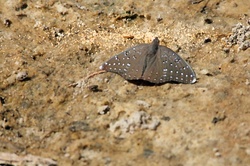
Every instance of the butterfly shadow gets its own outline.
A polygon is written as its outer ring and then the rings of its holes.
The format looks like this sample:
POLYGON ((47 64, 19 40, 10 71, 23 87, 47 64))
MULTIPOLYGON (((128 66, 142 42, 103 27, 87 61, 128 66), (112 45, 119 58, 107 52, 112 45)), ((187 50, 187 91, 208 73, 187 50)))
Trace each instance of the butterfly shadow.
POLYGON ((172 82, 158 83, 160 84, 153 83, 143 80, 127 80, 128 82, 138 86, 161 86, 168 83, 169 84, 181 84, 177 82, 172 82))

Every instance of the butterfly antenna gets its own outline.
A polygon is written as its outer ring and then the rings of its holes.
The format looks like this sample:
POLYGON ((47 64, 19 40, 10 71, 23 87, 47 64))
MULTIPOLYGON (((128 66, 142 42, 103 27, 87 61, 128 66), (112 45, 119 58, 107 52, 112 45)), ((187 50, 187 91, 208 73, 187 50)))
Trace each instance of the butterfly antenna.
POLYGON ((86 77, 86 81, 87 80, 97 75, 107 72, 106 70, 102 70, 95 72, 86 77))
POLYGON ((69 87, 74 87, 78 85, 80 85, 84 83, 85 85, 87 83, 89 79, 97 75, 107 72, 106 70, 102 70, 95 72, 80 80, 76 82, 69 85, 69 87))

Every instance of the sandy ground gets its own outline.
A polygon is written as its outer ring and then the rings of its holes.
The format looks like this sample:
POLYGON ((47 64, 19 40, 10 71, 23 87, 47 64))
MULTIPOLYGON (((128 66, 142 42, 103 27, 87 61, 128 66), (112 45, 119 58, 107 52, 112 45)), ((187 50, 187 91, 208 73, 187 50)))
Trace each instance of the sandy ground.
POLYGON ((98 1, 58 0, 35 1, 17 0, 0 0, 0 141, 0 163, 19 165, 170 165, 182 166, 199 165, 221 166, 238 165, 246 166, 250 164, 250 51, 248 45, 250 38, 250 0, 176 0, 163 1, 157 0, 131 1, 120 1, 106 0, 98 1), (161 40, 161 45, 168 46, 189 62, 195 71, 198 79, 195 84, 166 84, 158 86, 151 86, 130 83, 118 75, 111 73, 106 73, 93 77, 87 82, 80 81, 90 74, 99 70, 100 65, 114 55, 130 47, 140 43, 149 43, 156 35, 161 40), (75 86, 68 86, 76 82, 75 86))

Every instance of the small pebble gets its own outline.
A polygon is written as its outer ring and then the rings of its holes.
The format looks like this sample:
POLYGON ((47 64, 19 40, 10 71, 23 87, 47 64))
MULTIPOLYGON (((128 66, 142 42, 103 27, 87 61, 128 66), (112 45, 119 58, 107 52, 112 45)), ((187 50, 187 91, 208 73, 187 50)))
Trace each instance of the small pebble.
POLYGON ((211 40, 210 38, 206 38, 204 41, 204 43, 208 43, 212 41, 211 40))
POLYGON ((157 18, 157 22, 159 22, 163 20, 163 18, 159 15, 157 18))
POLYGON ((5 19, 4 21, 4 25, 7 27, 10 27, 12 23, 9 19, 5 19))
POLYGON ((225 53, 229 53, 230 51, 230 49, 228 48, 223 48, 223 50, 225 53))
POLYGON ((55 37, 64 37, 64 30, 62 29, 56 29, 54 33, 55 33, 55 37))
POLYGON ((23 81, 28 78, 28 72, 24 71, 19 72, 16 76, 16 80, 21 81, 23 81))
POLYGON ((151 106, 151 105, 145 101, 141 100, 137 100, 136 103, 137 105, 142 106, 146 108, 152 107, 151 106))
POLYGON ((204 22, 208 24, 212 24, 213 23, 212 19, 205 19, 204 22))
POLYGON ((249 156, 250 154, 250 148, 248 148, 247 150, 246 148, 246 152, 249 156))
POLYGON ((245 84, 248 85, 250 85, 249 79, 246 79, 246 80, 245 84))
POLYGON ((93 92, 100 92, 101 91, 98 87, 98 85, 92 85, 88 86, 88 89, 93 92))
POLYGON ((218 148, 213 148, 214 153, 215 151, 214 155, 217 157, 221 157, 221 153, 220 153, 218 148))
POLYGON ((73 132, 82 131, 90 131, 91 130, 88 123, 84 121, 76 121, 72 122, 69 128, 69 130, 73 132))
POLYGON ((109 112, 110 108, 108 105, 105 105, 98 108, 98 114, 101 115, 107 114, 109 112))
POLYGON ((217 148, 213 148, 214 153, 215 152, 219 152, 219 149, 217 148))
POLYGON ((68 9, 65 7, 60 3, 56 3, 55 5, 56 9, 60 14, 64 15, 68 14, 68 9))
POLYGON ((163 116, 161 119, 165 121, 170 121, 171 118, 168 116, 163 116))
POLYGON ((70 154, 69 153, 65 153, 64 157, 69 158, 70 156, 70 154))
POLYGON ((210 76, 212 76, 212 74, 206 69, 202 69, 200 72, 200 74, 210 76))
POLYGON ((212 121, 213 124, 215 124, 221 121, 224 121, 226 118, 225 114, 224 116, 220 117, 214 117, 212 121))
POLYGON ((221 153, 220 152, 216 152, 215 155, 217 157, 221 157, 221 153))
POLYGON ((86 10, 84 11, 88 10, 86 7, 79 4, 75 4, 77 5, 75 6, 81 10, 86 10))

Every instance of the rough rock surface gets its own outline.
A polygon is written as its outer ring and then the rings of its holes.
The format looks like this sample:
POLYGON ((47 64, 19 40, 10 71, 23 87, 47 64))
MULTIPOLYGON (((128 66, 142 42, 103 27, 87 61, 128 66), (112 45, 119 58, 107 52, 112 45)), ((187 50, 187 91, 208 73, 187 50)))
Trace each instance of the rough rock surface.
POLYGON ((124 1, 104 0, 100 1, 50 0, 42 1, 14 0, 0 0, 0 139, 0 163, 15 163, 9 159, 13 156, 28 165, 33 163, 47 165, 51 164, 66 165, 209 165, 217 166, 227 165, 249 165, 250 161, 250 49, 246 47, 249 33, 239 31, 249 26, 250 6, 249 0, 190 0, 166 1, 154 0, 134 1, 130 0, 124 1), (110 73, 98 74, 87 82, 79 81, 97 71, 102 63, 111 57, 127 48, 140 43, 149 43, 155 37, 159 37, 161 44, 167 46, 175 51, 183 58, 189 62, 197 74, 198 80, 196 84, 166 84, 159 86, 151 86, 129 83, 120 76, 110 73), (136 121, 137 129, 122 138, 116 133, 123 130, 117 128, 112 132, 112 124, 118 123, 121 119, 128 120, 139 112, 143 113, 139 118, 146 118, 147 123, 141 119, 136 121), (152 130, 139 127, 145 124, 151 124, 150 118, 155 119, 160 123, 152 130), (108 105, 110 111, 102 114, 98 113, 98 109, 108 105), (68 86, 78 82, 77 86, 68 86), (34 160, 27 163, 25 159, 34 160))

